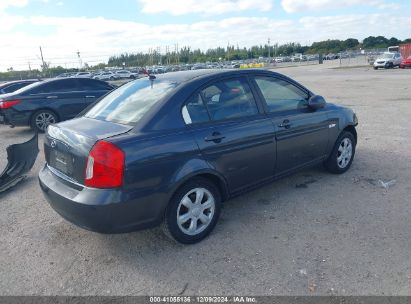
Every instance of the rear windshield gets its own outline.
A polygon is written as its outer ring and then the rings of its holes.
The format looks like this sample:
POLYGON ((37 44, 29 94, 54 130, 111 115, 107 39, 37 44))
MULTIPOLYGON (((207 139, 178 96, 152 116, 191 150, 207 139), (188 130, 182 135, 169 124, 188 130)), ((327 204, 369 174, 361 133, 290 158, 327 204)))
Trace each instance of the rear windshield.
POLYGON ((124 85, 109 94, 88 111, 85 115, 85 117, 117 123, 129 125, 132 125, 138 122, 151 108, 155 104, 174 88, 175 88, 177 84, 169 81, 151 80, 145 78, 124 85))
POLYGON ((30 90, 33 88, 34 88, 45 83, 44 81, 38 81, 23 87, 18 90, 16 90, 16 91, 12 93, 15 94, 20 94, 30 90))

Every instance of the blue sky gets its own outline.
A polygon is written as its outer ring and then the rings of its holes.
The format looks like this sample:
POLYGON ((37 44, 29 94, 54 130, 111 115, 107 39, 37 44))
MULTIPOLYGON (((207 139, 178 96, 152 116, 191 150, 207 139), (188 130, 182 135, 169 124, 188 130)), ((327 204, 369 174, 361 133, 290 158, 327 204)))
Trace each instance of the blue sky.
POLYGON ((273 43, 298 42, 306 44, 325 39, 345 39, 350 37, 362 39, 370 35, 394 36, 403 39, 411 37, 411 6, 408 0, 389 1, 385 0, 211 0, 204 1, 188 0, 118 0, 114 1, 82 0, 0 0, 0 33, 3 42, 0 51, 0 71, 12 65, 16 69, 27 68, 28 62, 36 67, 39 63, 38 47, 42 46, 46 59, 53 65, 73 66, 77 63, 76 50, 80 51, 84 61, 93 64, 106 61, 111 54, 142 51, 146 52, 150 49, 160 47, 163 53, 168 45, 172 50, 177 42, 180 47, 186 45, 203 49, 230 44, 244 46, 266 43, 268 36, 273 43))

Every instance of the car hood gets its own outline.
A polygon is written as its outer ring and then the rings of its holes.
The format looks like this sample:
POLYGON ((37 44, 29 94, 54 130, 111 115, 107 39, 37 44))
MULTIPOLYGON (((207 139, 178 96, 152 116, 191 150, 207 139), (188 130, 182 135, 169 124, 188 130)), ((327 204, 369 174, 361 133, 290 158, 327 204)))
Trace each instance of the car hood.
POLYGON ((393 60, 393 58, 377 58, 376 61, 386 61, 393 60))

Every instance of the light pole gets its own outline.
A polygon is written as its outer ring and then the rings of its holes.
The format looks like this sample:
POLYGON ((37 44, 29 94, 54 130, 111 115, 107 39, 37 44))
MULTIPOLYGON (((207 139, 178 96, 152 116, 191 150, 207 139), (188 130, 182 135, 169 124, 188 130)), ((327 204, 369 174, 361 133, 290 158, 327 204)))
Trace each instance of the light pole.
POLYGON ((270 54, 271 56, 270 49, 270 38, 268 38, 268 57, 270 60, 270 54))

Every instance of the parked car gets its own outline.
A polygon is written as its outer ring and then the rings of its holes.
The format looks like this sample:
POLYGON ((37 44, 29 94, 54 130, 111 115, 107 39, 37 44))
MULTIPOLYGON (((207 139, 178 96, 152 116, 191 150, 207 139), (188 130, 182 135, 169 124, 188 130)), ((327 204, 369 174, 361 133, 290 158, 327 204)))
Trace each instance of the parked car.
POLYGON ((2 83, 0 83, 0 94, 4 94, 11 93, 33 83, 40 81, 39 79, 30 79, 28 80, 23 80, 13 81, 2 83))
POLYGON ((75 76, 77 73, 75 72, 66 72, 68 73, 63 73, 58 75, 58 76, 55 77, 57 78, 66 78, 75 76))
POLYGON ((379 57, 374 61, 373 65, 376 70, 379 68, 393 68, 398 66, 398 68, 403 60, 403 59, 400 53, 396 53, 386 52, 379 57))
POLYGON ((169 73, 164 75, 145 77, 126 84, 106 96, 82 116, 72 120, 49 126, 45 138, 45 152, 46 164, 39 174, 41 189, 52 207, 67 220, 87 229, 107 233, 127 232, 162 224, 166 234, 183 243, 195 243, 206 237, 214 227, 218 219, 223 201, 308 166, 323 163, 330 172, 341 174, 348 170, 353 160, 357 141, 357 117, 351 109, 329 103, 290 78, 274 72, 251 70, 201 70, 169 73))
POLYGON ((407 68, 411 68, 411 56, 407 57, 409 58, 403 60, 400 65, 400 68, 404 69, 407 68))
POLYGON ((110 71, 106 71, 94 76, 93 79, 101 80, 108 81, 106 80, 111 80, 111 81, 120 79, 121 77, 115 73, 114 73, 110 71))
POLYGON ((134 73, 126 70, 119 70, 121 71, 116 71, 116 74, 122 79, 136 79, 138 77, 138 73, 134 73))
POLYGON ((93 76, 94 75, 90 72, 79 72, 75 74, 70 77, 81 78, 92 78, 93 76))
POLYGON ((40 132, 44 132, 48 125, 57 122, 73 118, 95 101, 102 96, 111 91, 114 87, 105 82, 91 79, 81 78, 64 78, 62 79, 53 79, 34 83, 12 93, 0 95, 0 123, 6 124, 12 126, 28 126, 40 132))

